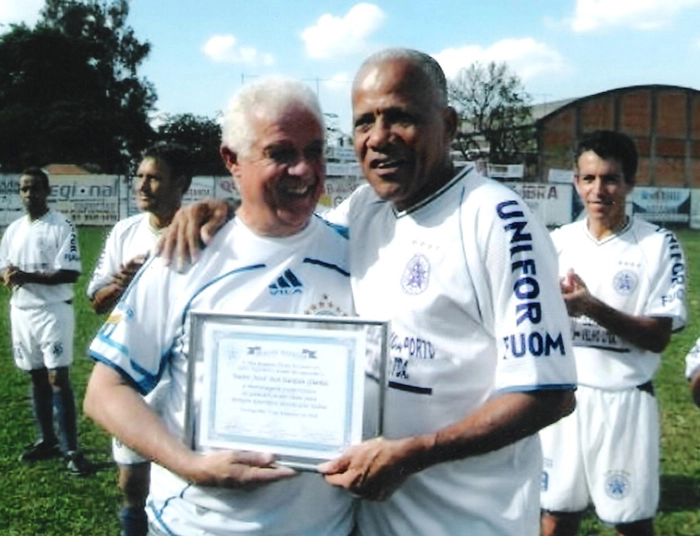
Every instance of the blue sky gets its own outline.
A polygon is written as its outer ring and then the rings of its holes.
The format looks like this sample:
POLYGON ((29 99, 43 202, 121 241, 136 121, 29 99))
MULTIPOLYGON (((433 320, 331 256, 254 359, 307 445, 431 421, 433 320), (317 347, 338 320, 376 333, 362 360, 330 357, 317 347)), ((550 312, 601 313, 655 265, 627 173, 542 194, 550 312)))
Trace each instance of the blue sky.
MULTIPOLYGON (((700 89, 700 0, 510 0, 492 1, 438 0, 418 2, 391 0, 359 2, 339 0, 244 0, 131 0, 130 23, 139 39, 149 41, 153 48, 140 73, 156 85, 159 112, 214 116, 243 81, 269 74, 280 74, 302 79, 318 92, 325 112, 338 114, 338 126, 348 133, 351 123, 349 91, 351 78, 367 53, 389 46, 406 46, 419 49, 436 57, 449 76, 474 62, 505 61, 520 77, 535 102, 549 102, 636 84, 669 84, 700 89)), ((0 24, 24 21, 32 25, 44 0, 0 0, 0 24)))

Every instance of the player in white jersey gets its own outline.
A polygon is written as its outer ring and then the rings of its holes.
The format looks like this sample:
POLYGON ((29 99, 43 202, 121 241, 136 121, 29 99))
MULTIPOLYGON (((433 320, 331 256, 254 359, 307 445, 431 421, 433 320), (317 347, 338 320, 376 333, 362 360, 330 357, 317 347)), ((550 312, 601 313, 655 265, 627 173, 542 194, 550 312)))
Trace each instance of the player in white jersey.
MULTIPOLYGON (((472 166, 455 176, 448 150, 456 128, 455 111, 448 107, 444 73, 433 58, 417 51, 396 48, 373 55, 362 66, 353 85, 354 143, 364 173, 371 187, 361 187, 332 219, 350 224, 352 282, 356 308, 361 315, 391 319, 392 330, 384 422, 385 436, 351 448, 343 457, 320 466, 329 482, 348 489, 359 497, 357 527, 361 536, 381 536, 477 534, 481 536, 535 536, 539 531, 539 487, 542 459, 536 432, 572 410, 575 373, 568 324, 559 290, 554 253, 546 232, 514 192, 476 174, 472 166)), ((187 212, 194 219, 211 214, 215 204, 187 212)), ((368 374, 377 374, 375 363, 368 363, 368 374)), ((211 231, 219 222, 215 219, 203 227, 211 231)))
POLYGON ((155 258, 140 271, 89 350, 97 362, 85 398, 86 412, 126 444, 154 460, 149 498, 150 531, 154 534, 237 534, 322 536, 349 534, 352 528, 352 499, 345 491, 329 486, 320 474, 300 473, 276 465, 270 454, 226 451, 194 452, 182 442, 187 379, 190 311, 353 314, 345 236, 311 214, 323 189, 323 120, 314 92, 300 83, 280 80, 261 80, 241 89, 225 115, 221 155, 239 186, 242 203, 233 222, 218 235, 200 262, 184 274, 172 273, 155 258), (165 373, 171 378, 158 416, 137 394, 151 391, 165 373))
POLYGON ((659 494, 659 414, 651 381, 660 363, 660 353, 668 343, 672 333, 683 328, 686 320, 685 287, 685 260, 681 245, 672 232, 625 214, 625 198, 633 187, 637 166, 637 153, 633 141, 624 134, 608 131, 595 131, 583 137, 577 147, 575 185, 586 209, 586 218, 553 231, 552 236, 558 255, 562 289, 570 316, 579 383, 576 412, 541 432, 545 461, 542 485, 543 535, 576 534, 582 513, 592 501, 601 520, 614 525, 620 535, 651 535, 659 494))
POLYGON ((71 222, 60 213, 49 208, 47 202, 50 192, 49 177, 40 168, 30 168, 20 176, 19 194, 27 214, 9 225, 0 242, 0 275, 5 286, 12 289, 11 306, 11 320, 13 351, 16 365, 29 374, 32 382, 32 401, 41 439, 32 445, 28 446, 20 457, 21 461, 34 461, 62 455, 59 440, 54 430, 53 417, 55 409, 65 450, 68 471, 72 474, 83 475, 89 471, 89 465, 78 448, 75 400, 69 376, 69 367, 72 362, 75 321, 72 304, 73 292, 72 285, 81 273, 81 262, 76 231, 71 222))
POLYGON ((155 247, 162 232, 170 223, 175 213, 180 207, 183 196, 189 188, 192 178, 191 159, 185 147, 169 143, 159 143, 145 150, 136 173, 135 188, 137 205, 141 213, 118 222, 109 234, 88 286, 87 293, 96 312, 101 313, 107 312, 114 306, 137 271, 155 247))
MULTIPOLYGON (((177 144, 159 143, 145 150, 136 173, 135 187, 136 201, 141 213, 117 222, 108 236, 87 289, 87 294, 95 311, 100 314, 111 310, 132 280, 135 274, 154 249, 162 231, 169 225, 175 213, 180 207, 183 196, 189 187, 192 179, 191 158, 186 148, 177 144)), ((123 504, 119 513, 122 536, 145 536, 148 531, 148 521, 145 506, 149 489, 150 469, 149 461, 113 438, 113 457, 119 468, 119 487, 123 495, 123 504)), ((149 403, 153 402, 154 394, 150 393, 148 399, 149 403)))

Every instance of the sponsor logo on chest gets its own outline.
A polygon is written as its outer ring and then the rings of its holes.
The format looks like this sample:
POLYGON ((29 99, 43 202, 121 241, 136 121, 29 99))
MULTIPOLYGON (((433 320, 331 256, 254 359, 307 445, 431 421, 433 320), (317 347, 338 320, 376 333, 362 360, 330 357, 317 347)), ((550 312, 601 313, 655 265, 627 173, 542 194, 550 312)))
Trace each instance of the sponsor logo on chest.
POLYGON ((270 294, 274 296, 300 294, 303 292, 303 284, 291 270, 287 269, 268 287, 270 294))

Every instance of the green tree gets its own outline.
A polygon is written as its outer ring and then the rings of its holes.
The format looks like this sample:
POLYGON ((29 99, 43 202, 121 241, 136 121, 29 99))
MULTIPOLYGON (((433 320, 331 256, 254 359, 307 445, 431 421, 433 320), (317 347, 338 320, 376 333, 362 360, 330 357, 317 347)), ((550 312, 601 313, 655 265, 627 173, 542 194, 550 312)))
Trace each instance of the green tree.
POLYGON ((460 71, 454 79, 448 82, 448 92, 450 103, 457 111, 460 123, 455 142, 456 146, 468 160, 478 156, 486 156, 491 163, 504 164, 526 162, 526 154, 534 141, 534 130, 531 117, 531 98, 517 75, 511 73, 505 63, 498 64, 491 62, 486 66, 476 63, 460 71))
POLYGON ((214 119, 187 113, 187 114, 164 115, 164 121, 157 129, 156 138, 161 141, 181 144, 191 149, 195 175, 204 175, 209 176, 226 175, 227 171, 222 162, 219 153, 221 130, 218 122, 214 119))
POLYGON ((132 29, 126 25, 129 5, 127 0, 47 0, 39 21, 33 30, 25 25, 12 26, 0 39, 0 163, 5 171, 15 171, 29 164, 46 164, 52 162, 74 163, 92 166, 104 172, 123 172, 130 161, 152 140, 153 132, 148 121, 148 114, 155 102, 156 96, 153 86, 147 81, 138 77, 137 70, 149 53, 150 45, 137 40, 132 29))
POLYGON ((0 160, 4 169, 15 171, 27 164, 66 161, 74 156, 80 156, 79 163, 92 161, 95 156, 89 145, 81 143, 87 132, 98 130, 93 112, 96 99, 96 74, 89 64, 90 54, 89 46, 84 41, 68 37, 58 31, 46 29, 31 30, 25 26, 16 26, 0 38, 0 160), (80 102, 73 97, 81 94, 80 102))

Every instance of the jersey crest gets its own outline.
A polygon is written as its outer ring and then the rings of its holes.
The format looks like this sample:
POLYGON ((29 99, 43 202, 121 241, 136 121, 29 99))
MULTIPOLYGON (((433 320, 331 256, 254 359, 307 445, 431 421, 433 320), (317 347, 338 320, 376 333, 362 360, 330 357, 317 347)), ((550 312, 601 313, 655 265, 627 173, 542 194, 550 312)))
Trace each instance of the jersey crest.
POLYGON ((416 254, 411 259, 404 270, 401 281, 401 285, 405 293, 412 295, 418 295, 425 291, 428 287, 430 275, 430 264, 428 258, 422 254, 416 254))
POLYGON ((615 290, 622 295, 630 295, 636 289, 638 282, 637 276, 634 272, 627 270, 622 270, 616 274, 613 279, 613 285, 615 290))

